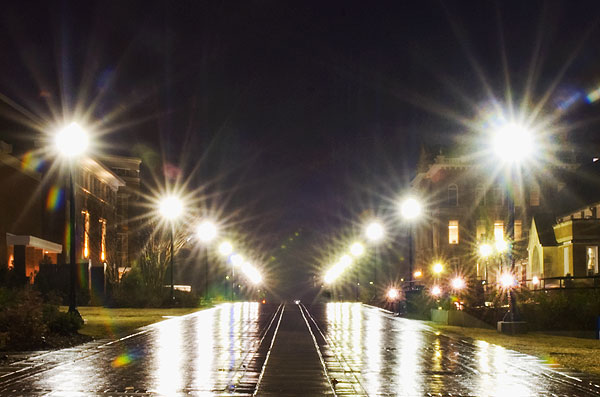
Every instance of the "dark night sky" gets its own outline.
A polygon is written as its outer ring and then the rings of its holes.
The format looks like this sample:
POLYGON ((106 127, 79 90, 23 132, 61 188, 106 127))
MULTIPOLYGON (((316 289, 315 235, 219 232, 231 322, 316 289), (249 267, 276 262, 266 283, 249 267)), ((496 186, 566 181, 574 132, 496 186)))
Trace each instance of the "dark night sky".
MULTIPOLYGON (((522 98, 530 76, 534 76, 530 89, 534 103, 553 87, 545 108, 552 112, 571 95, 590 92, 600 84, 600 43, 596 17, 600 10, 599 2, 483 1, 362 2, 204 1, 114 1, 82 2, 52 1, 5 4, 0 21, 0 93, 38 117, 37 125, 80 104, 111 133, 101 138, 111 146, 108 150, 139 155, 148 161, 153 150, 190 175, 192 187, 204 186, 214 205, 225 211, 241 211, 238 227, 268 248, 280 245, 278 241, 299 228, 319 236, 336 233, 366 210, 380 208, 404 188, 414 168, 420 145, 452 142, 470 133, 459 120, 474 120, 480 105, 505 98, 503 49, 515 98, 522 98)), ((593 138, 598 104, 587 104, 580 99, 564 112, 564 119, 578 122, 578 137, 593 138)), ((299 246, 301 261, 310 262, 313 247, 299 246)), ((159 168, 146 160, 146 177, 159 168)), ((23 134, 6 138, 13 141, 29 136, 23 134)), ((20 124, 31 117, 18 116, 20 124)))

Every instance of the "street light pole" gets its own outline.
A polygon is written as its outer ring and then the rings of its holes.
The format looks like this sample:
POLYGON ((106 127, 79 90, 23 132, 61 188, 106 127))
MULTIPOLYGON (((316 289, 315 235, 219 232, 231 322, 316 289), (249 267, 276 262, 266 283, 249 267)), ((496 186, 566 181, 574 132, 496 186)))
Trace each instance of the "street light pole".
POLYGON ((173 223, 171 223, 170 234, 170 260, 171 264, 170 275, 171 286, 170 291, 170 299, 171 303, 173 303, 175 298, 174 297, 174 227, 173 223))
POLYGON ((76 207, 75 202, 75 191, 73 175, 73 162, 71 158, 69 162, 69 242, 70 269, 69 296, 69 313, 79 314, 77 308, 76 286, 77 282, 76 240, 76 225, 75 218, 76 216, 75 211, 76 207))

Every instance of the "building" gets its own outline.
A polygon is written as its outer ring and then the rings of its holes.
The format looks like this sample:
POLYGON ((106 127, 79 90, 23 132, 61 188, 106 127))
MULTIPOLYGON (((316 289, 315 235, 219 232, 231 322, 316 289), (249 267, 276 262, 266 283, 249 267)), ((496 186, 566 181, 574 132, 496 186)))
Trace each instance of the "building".
POLYGON ((43 228, 44 205, 42 198, 42 175, 36 168, 32 162, 23 161, 12 154, 12 146, 0 140, 0 180, 2 184, 0 191, 0 265, 13 269, 24 281, 27 277, 28 282, 33 283, 41 262, 45 261, 56 263, 64 247, 57 240, 44 235, 43 228))
POLYGON ((420 271, 426 276, 435 262, 442 261, 450 271, 473 276, 486 281, 493 272, 489 268, 497 268, 501 261, 501 255, 484 259, 479 255, 479 248, 484 242, 493 246, 497 242, 507 241, 511 233, 507 230, 510 223, 509 193, 514 200, 514 230, 515 242, 513 246, 514 255, 521 279, 525 277, 529 257, 526 243, 534 215, 548 212, 547 208, 551 206, 571 173, 579 166, 573 162, 553 164, 546 168, 544 176, 528 175, 516 183, 507 183, 505 176, 492 166, 470 156, 455 154, 444 154, 430 155, 423 149, 417 173, 411 184, 413 189, 424 202, 424 214, 414 226, 415 270, 420 271))

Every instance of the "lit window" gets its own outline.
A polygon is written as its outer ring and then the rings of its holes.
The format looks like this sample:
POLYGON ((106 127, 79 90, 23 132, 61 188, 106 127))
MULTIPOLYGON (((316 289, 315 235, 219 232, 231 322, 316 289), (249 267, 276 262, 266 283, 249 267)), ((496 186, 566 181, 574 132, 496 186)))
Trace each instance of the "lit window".
POLYGON ((596 246, 588 246, 586 252, 587 270, 587 274, 589 275, 593 275, 597 273, 598 273, 598 259, 597 255, 598 247, 596 246))
POLYGON ((456 184, 453 184, 448 186, 448 206, 453 207, 459 206, 458 205, 458 188, 456 184))
POLYGON ((516 240, 520 240, 522 237, 522 221, 520 220, 515 220, 514 223, 514 239, 516 240))
POLYGON ((499 241, 504 240, 504 226, 502 221, 496 221, 494 224, 494 239, 495 241, 499 241))
POLYGON ((83 217, 83 224, 84 228, 83 233, 83 257, 87 259, 88 257, 89 259, 89 242, 90 220, 90 215, 88 211, 82 211, 83 217))
POLYGON ((458 244, 459 242, 459 224, 458 220, 450 220, 449 223, 448 227, 449 237, 449 244, 458 244))
POLYGON ((106 220, 104 219, 100 219, 101 227, 101 245, 100 260, 104 262, 106 259, 106 220))

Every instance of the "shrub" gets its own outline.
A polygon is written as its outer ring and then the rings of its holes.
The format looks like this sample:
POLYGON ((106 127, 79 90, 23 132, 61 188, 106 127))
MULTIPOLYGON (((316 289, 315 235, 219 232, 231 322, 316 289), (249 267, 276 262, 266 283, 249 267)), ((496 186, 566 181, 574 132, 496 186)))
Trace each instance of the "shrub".
POLYGON ((15 297, 15 301, 11 302, 0 311, 0 332, 4 333, 7 337, 7 345, 12 348, 25 349, 39 346, 44 343, 44 338, 48 330, 43 314, 43 304, 40 295, 36 292, 29 289, 24 289, 17 293, 15 297))

